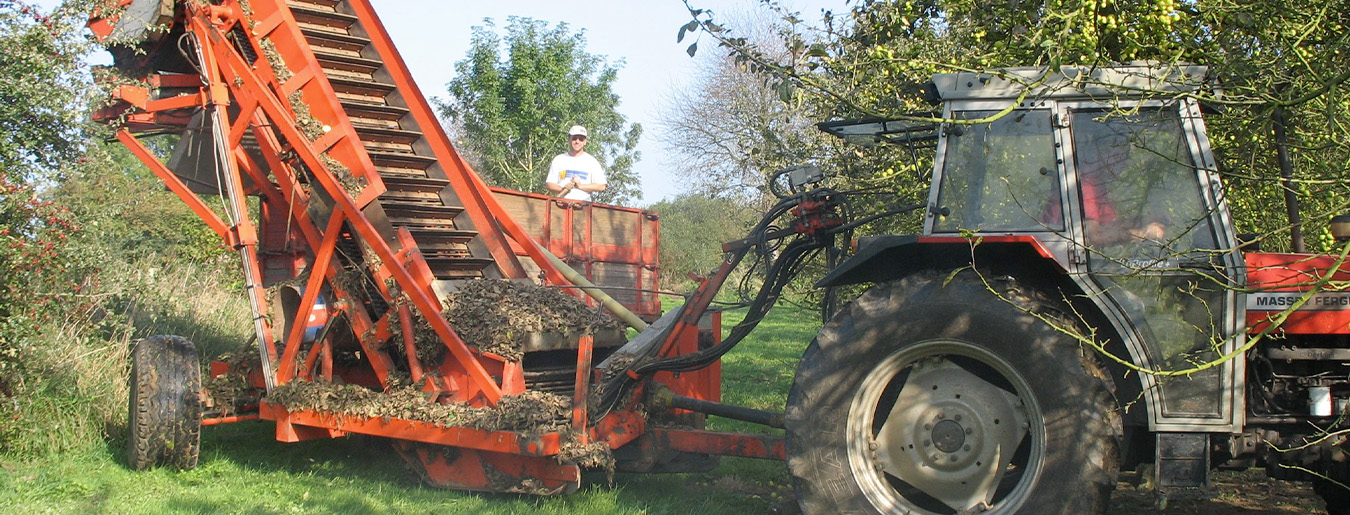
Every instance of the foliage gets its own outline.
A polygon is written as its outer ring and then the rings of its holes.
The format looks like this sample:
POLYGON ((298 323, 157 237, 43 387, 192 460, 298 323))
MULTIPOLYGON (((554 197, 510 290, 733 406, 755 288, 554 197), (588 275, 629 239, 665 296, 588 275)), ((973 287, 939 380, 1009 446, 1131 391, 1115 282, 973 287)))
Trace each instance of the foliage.
POLYGON ((220 347, 219 340, 238 340, 237 331, 217 329, 215 315, 234 317, 236 323, 248 319, 219 297, 198 303, 184 302, 184 297, 219 292, 220 288, 202 289, 203 279, 221 276, 197 267, 190 283, 164 283, 165 259, 145 259, 146 254, 208 263, 214 272, 219 241, 123 149, 97 142, 107 131, 88 122, 90 109, 106 98, 91 82, 85 57, 96 48, 82 33, 90 11, 105 0, 72 0, 47 14, 23 2, 0 1, 0 400, 0 454, 31 459, 70 449, 98 446, 117 429, 124 412, 127 349, 133 339, 166 329, 202 337, 208 346, 220 347), (193 323, 183 323, 183 313, 193 309, 212 315, 192 315, 193 323))
POLYGON ((699 29, 726 48, 749 70, 769 76, 788 97, 801 96, 817 118, 903 115, 925 109, 920 88, 934 72, 983 71, 1012 66, 1042 66, 1054 71, 1064 64, 1096 66, 1139 60, 1207 65, 1218 89, 1200 96, 1217 111, 1207 117, 1220 172, 1229 179, 1229 200, 1241 231, 1265 234, 1267 250, 1291 248, 1281 195, 1286 186, 1296 192, 1309 221, 1310 249, 1329 250, 1332 243, 1325 229, 1328 216, 1345 210, 1345 167, 1350 160, 1350 140, 1345 123, 1350 107, 1345 81, 1350 78, 1350 50, 1347 46, 1347 12, 1328 3, 1213 0, 1182 2, 1171 0, 1084 0, 992 3, 973 0, 865 0, 838 16, 829 12, 819 27, 804 27, 799 15, 770 2, 781 18, 780 44, 792 50, 790 59, 780 59, 719 24, 711 11, 691 8, 694 19, 680 31, 699 29), (1288 121, 1296 170, 1287 186, 1279 181, 1272 124, 1276 118, 1288 121))
POLYGON ((78 287, 79 266, 66 251, 67 242, 80 228, 67 209, 42 196, 42 188, 60 178, 59 167, 79 157, 85 132, 80 106, 90 88, 77 77, 87 47, 75 31, 88 18, 76 10, 59 10, 49 16, 22 2, 0 1, 0 394, 8 393, 18 381, 21 364, 32 345, 30 339, 46 323, 57 316, 55 301, 78 287))
POLYGON ((57 306, 51 304, 60 301, 62 296, 80 288, 71 278, 76 276, 73 261, 64 251, 64 244, 78 228, 67 210, 49 201, 38 198, 33 187, 11 179, 8 173, 0 171, 0 393, 8 392, 20 374, 22 365, 32 347, 31 340, 44 322, 50 322, 57 313, 57 306))
POLYGON ((461 151, 491 185, 544 194, 548 166, 553 157, 567 149, 567 130, 574 124, 588 127, 590 143, 587 148, 601 163, 607 172, 608 189, 593 196, 598 202, 621 203, 634 199, 640 181, 631 167, 641 157, 636 147, 643 128, 638 124, 626 125, 626 119, 616 110, 620 100, 611 90, 619 68, 585 51, 584 33, 571 34, 564 22, 550 29, 543 21, 511 16, 504 38, 496 33, 491 19, 485 19, 486 27, 475 27, 469 56, 455 64, 457 76, 448 83, 449 101, 436 101, 440 113, 451 121, 461 151))
POLYGON ((219 239, 202 225, 178 199, 167 193, 136 164, 128 163, 124 150, 91 143, 86 153, 60 168, 60 180, 42 190, 8 183, 0 188, 0 242, 1 282, 0 315, 6 323, 0 331, 0 371, 7 401, 0 420, 0 453, 31 458, 97 444, 118 434, 124 417, 127 353, 134 339, 164 332, 186 336, 208 351, 236 347, 247 335, 248 312, 241 295, 226 288, 235 275, 218 273, 231 262, 220 260, 219 239))
POLYGON ((251 332, 249 309, 242 295, 228 284, 233 277, 214 272, 213 267, 182 263, 166 266, 158 258, 133 261, 90 276, 77 293, 61 297, 66 304, 53 319, 42 322, 40 330, 26 337, 21 371, 12 387, 12 395, 0 409, 0 456, 12 459, 36 459, 54 454, 99 449, 121 438, 126 418, 126 391, 129 351, 136 340, 154 334, 179 334, 194 342, 203 358, 238 349, 251 332))
POLYGON ((696 286, 687 274, 708 275, 722 263, 721 244, 742 238, 759 216, 743 198, 716 196, 698 193, 687 193, 648 207, 659 213, 661 218, 661 255, 663 288, 689 292, 696 286))
MULTIPOLYGON (((101 254, 111 261, 127 262, 155 255, 163 262, 209 263, 233 273, 235 263, 217 235, 203 222, 120 144, 92 144, 83 159, 85 163, 101 163, 97 166, 71 167, 63 180, 51 193, 53 200, 67 206, 89 230, 87 235, 73 239, 70 245, 80 247, 82 253, 101 254)), ((152 149, 162 147, 159 154, 167 155, 169 147, 151 141, 152 149)))
POLYGON ((6 171, 12 181, 26 183, 44 178, 42 174, 77 156, 81 149, 83 121, 82 108, 89 87, 78 72, 84 65, 82 59, 89 49, 77 32, 87 18, 77 10, 58 10, 49 16, 23 2, 0 1, 0 171, 6 171))

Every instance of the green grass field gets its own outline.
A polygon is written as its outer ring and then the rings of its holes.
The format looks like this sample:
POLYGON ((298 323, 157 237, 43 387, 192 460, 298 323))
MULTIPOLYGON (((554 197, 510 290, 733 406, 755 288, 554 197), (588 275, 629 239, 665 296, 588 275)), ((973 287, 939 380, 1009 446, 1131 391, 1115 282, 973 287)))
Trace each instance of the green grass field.
MULTIPOLYGON (((586 473, 581 491, 573 495, 543 498, 528 496, 465 493, 423 487, 383 439, 362 436, 288 444, 275 442, 271 422, 247 422, 203 428, 200 467, 191 471, 157 470, 136 473, 123 466, 122 438, 33 460, 0 462, 0 513, 486 513, 493 514, 540 513, 764 513, 781 499, 790 499, 790 486, 783 462, 723 457, 721 467, 706 474, 618 474, 611 486, 601 471, 586 473)), ((768 410, 782 410, 798 358, 820 325, 815 314, 783 306, 775 309, 754 334, 723 359, 723 390, 725 402, 768 410)), ((762 426, 712 418, 710 429, 736 431, 762 431, 762 426)), ((741 318, 733 311, 723 318, 727 329, 741 318)))

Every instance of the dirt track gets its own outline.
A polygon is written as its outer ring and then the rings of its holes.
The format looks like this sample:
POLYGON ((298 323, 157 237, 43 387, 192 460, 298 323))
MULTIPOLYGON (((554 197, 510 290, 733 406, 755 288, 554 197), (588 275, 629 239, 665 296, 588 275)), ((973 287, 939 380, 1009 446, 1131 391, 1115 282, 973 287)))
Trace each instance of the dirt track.
MULTIPOLYGON (((1313 492, 1309 482, 1276 481, 1268 478, 1262 470, 1255 469, 1239 472, 1223 471, 1215 472, 1212 477, 1217 494, 1209 499, 1171 500, 1162 513, 1206 515, 1259 514, 1282 515, 1305 514, 1325 514, 1324 504, 1313 492)), ((1107 513, 1114 515, 1132 515, 1160 513, 1151 490, 1137 488, 1134 473, 1122 473, 1122 479, 1112 497, 1111 508, 1107 513)))
MULTIPOLYGON (((1110 515, 1155 515, 1159 513, 1185 515, 1287 515, 1326 514, 1325 507, 1308 482, 1279 481, 1271 479, 1260 468, 1244 471, 1215 471, 1212 476, 1214 496, 1203 499, 1173 499, 1162 509, 1157 505, 1153 491, 1146 487, 1140 488, 1134 472, 1123 472, 1106 513, 1110 515)), ((770 515, 800 514, 792 497, 791 488, 786 486, 774 492, 750 487, 732 478, 724 478, 710 486, 740 491, 745 494, 768 499, 771 495, 776 501, 769 511, 770 515)))

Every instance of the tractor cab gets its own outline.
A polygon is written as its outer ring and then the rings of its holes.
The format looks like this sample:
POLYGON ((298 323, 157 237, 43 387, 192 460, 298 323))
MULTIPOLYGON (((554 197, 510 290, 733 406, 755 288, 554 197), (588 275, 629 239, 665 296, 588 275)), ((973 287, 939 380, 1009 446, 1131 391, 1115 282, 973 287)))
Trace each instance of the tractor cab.
MULTIPOLYGON (((970 256, 969 241, 979 241, 986 251, 975 254, 975 265, 1000 265, 1029 255, 1050 260, 1071 292, 1095 305, 1113 331, 1117 357, 1149 370, 1187 370, 1230 352, 1243 336, 1233 285, 1242 284, 1236 240, 1221 191, 1198 102, 1187 94, 1201 89, 1207 70, 1197 66, 1166 68, 1129 66, 1109 68, 1015 68, 992 73, 938 74, 930 86, 942 102, 941 124, 891 121, 833 122, 822 129, 855 141, 908 143, 935 139, 934 172, 919 245, 964 243, 963 255, 970 256), (1031 254, 996 249, 1034 247, 1031 254)), ((1241 359, 1174 378, 1137 374, 1138 389, 1147 399, 1147 423, 1153 431, 1230 431, 1242 424, 1235 381, 1242 376, 1241 359)))

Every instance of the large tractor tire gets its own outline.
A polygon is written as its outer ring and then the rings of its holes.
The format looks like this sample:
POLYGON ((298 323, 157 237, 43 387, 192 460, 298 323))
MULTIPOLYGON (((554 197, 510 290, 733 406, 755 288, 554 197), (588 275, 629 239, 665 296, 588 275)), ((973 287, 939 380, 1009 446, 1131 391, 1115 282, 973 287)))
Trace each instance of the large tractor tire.
POLYGON ((128 434, 127 450, 129 468, 139 470, 165 465, 187 470, 197 466, 202 408, 200 399, 201 383, 199 364, 194 344, 180 336, 150 336, 137 343, 132 352, 132 365, 130 378, 128 434))
POLYGON ((1328 474, 1326 478, 1313 478, 1313 491, 1324 500, 1328 515, 1350 515, 1350 482, 1350 476, 1345 475, 1342 470, 1342 474, 1328 474))
POLYGON ((1064 327, 1078 326, 1008 279, 982 278, 969 268, 949 279, 947 275, 930 271, 873 287, 827 324, 803 355, 788 401, 786 416, 788 465, 804 513, 994 513, 1079 514, 1103 512, 1117 478, 1121 424, 1108 377, 1102 371, 1092 350, 1045 321, 1064 327))

